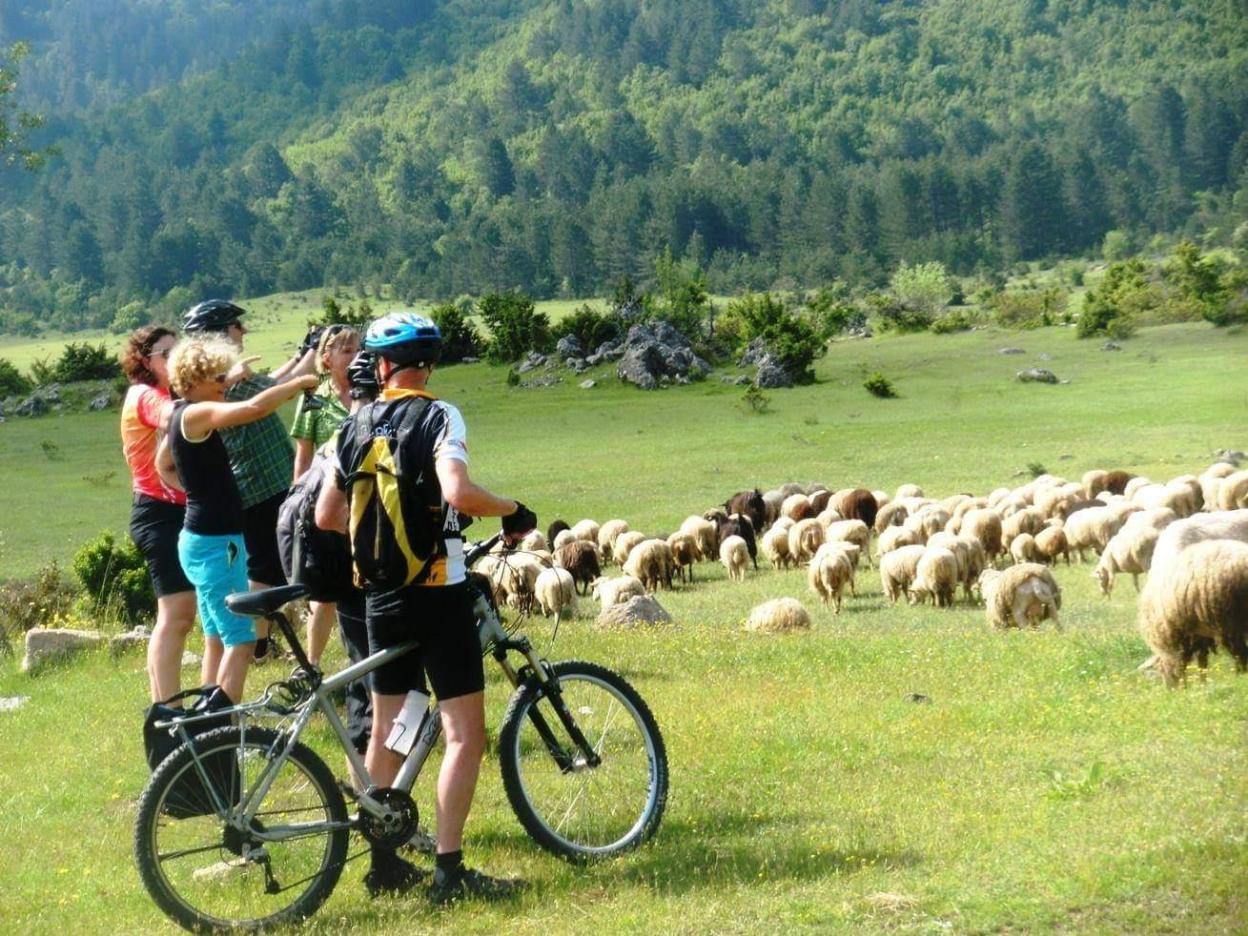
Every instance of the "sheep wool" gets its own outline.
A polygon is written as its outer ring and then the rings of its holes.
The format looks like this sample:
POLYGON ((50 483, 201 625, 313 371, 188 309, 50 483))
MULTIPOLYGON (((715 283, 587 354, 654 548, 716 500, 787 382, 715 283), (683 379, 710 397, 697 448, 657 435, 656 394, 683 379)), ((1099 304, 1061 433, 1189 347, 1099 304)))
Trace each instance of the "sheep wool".
POLYGON ((592 584, 592 597, 600 601, 603 611, 616 604, 624 604, 633 597, 645 596, 645 590, 641 582, 632 576, 624 575, 619 577, 609 578, 599 578, 592 584))
POLYGON ((1091 574, 1097 579, 1103 595, 1108 599, 1112 592, 1115 574, 1120 573, 1131 573, 1136 592, 1140 592, 1139 575, 1148 573, 1159 537, 1159 530, 1143 525, 1125 526, 1110 540, 1091 574))
POLYGON ((980 589, 985 601, 987 619, 994 629, 1002 630, 1014 627, 1020 628, 1037 626, 1041 620, 1050 619, 1060 628, 1058 615, 1061 605, 1061 590, 1048 567, 1035 563, 1023 563, 998 571, 994 569, 984 570, 979 579, 980 589))
POLYGON ((894 605, 900 597, 907 595, 916 573, 918 563, 925 551, 925 546, 915 544, 900 547, 888 553, 880 558, 879 569, 884 593, 894 605))
POLYGON ((752 609, 744 627, 746 631, 769 634, 786 633, 809 630, 811 625, 810 615, 799 601, 790 597, 781 597, 763 603, 752 609))
POLYGON ((844 588, 848 584, 853 594, 854 563, 852 554, 858 550, 854 544, 842 542, 821 545, 808 566, 808 584, 824 604, 833 603, 835 612, 839 614, 842 602, 841 594, 844 588))
POLYGON ((749 555, 745 540, 741 536, 732 535, 725 538, 720 545, 720 560, 727 570, 732 581, 744 581, 746 576, 746 570, 749 563, 749 555))
POLYGON ((924 551, 917 564, 914 579, 910 587, 910 599, 913 604, 923 603, 929 596, 938 607, 952 607, 958 581, 958 568, 956 558, 952 551, 943 547, 929 545, 924 551))
POLYGON ((575 607, 576 600, 575 585, 571 573, 564 568, 544 568, 537 577, 534 588, 534 592, 540 609, 543 615, 561 614, 566 608, 570 613, 575 607))
POLYGON ((597 542, 604 561, 610 561, 613 557, 613 549, 616 538, 621 534, 629 530, 629 523, 621 519, 611 519, 602 524, 598 532, 597 542))

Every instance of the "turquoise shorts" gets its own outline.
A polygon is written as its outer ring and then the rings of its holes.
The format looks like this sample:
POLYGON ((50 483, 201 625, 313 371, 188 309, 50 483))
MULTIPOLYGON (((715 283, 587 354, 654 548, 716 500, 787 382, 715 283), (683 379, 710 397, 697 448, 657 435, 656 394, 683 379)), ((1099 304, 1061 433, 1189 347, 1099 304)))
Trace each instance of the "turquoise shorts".
POLYGON ((198 609, 205 635, 218 638, 227 647, 256 641, 255 621, 227 610, 224 599, 232 593, 248 591, 247 554, 242 533, 222 535, 202 535, 183 529, 178 536, 178 554, 181 565, 187 577, 195 587, 198 609))

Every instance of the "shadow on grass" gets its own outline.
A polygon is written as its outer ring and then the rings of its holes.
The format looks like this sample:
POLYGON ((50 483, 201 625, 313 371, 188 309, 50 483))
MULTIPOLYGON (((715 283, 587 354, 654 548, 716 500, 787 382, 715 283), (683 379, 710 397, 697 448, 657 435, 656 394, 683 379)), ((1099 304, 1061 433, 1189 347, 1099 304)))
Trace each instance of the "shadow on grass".
MULTIPOLYGON (((766 823, 745 814, 716 815, 712 826, 665 820, 654 839, 616 864, 609 861, 590 866, 595 870, 585 880, 601 886, 606 878, 614 882, 643 886, 663 895, 676 895, 707 887, 776 880, 807 881, 848 874, 878 867, 891 868, 910 867, 922 863, 921 855, 913 849, 879 846, 866 842, 854 847, 832 848, 805 835, 788 835, 787 827, 797 825, 772 816, 766 823)), ((510 848, 526 848, 523 833, 502 832, 482 836, 478 841, 510 848)))

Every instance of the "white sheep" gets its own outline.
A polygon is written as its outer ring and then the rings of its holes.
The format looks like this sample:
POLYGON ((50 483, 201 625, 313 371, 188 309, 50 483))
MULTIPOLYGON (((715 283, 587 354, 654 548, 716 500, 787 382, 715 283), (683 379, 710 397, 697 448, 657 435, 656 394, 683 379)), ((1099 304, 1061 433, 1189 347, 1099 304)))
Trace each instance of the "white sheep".
POLYGON ((752 609, 744 627, 746 631, 761 633, 782 633, 809 629, 811 625, 810 616, 800 602, 790 597, 781 597, 763 603, 752 609))
POLYGON ((1011 557, 1015 563, 1036 562, 1040 560, 1040 555, 1035 538, 1032 534, 1024 532, 1016 535, 1011 541, 1009 550, 1011 557))
POLYGON ((916 497, 921 498, 924 496, 922 488, 916 484, 908 483, 899 486, 894 496, 894 500, 900 500, 904 498, 916 497))
POLYGON ((860 556, 866 559, 869 568, 873 565, 870 553, 870 529, 863 521, 856 519, 835 521, 826 528, 825 535, 825 542, 845 542, 852 543, 858 546, 860 556))
POLYGON ((613 549, 616 538, 621 534, 628 531, 630 527, 626 520, 618 519, 611 519, 601 525, 598 532, 597 542, 604 561, 611 561, 613 557, 613 549))
POLYGON ((616 562, 623 566, 627 559, 630 551, 637 545, 648 538, 639 531, 629 530, 618 535, 613 544, 613 554, 616 562))
POLYGON ((947 548, 936 546, 928 546, 918 561, 914 579, 910 587, 910 600, 912 604, 924 603, 929 596, 938 607, 952 606, 959 578, 957 560, 953 552, 947 548))
POLYGON ((544 568, 537 577, 534 588, 534 593, 543 616, 554 614, 561 615, 565 608, 570 613, 574 610, 576 602, 575 584, 570 572, 561 568, 544 568))
POLYGON ((787 568, 791 558, 789 551, 787 530, 774 526, 761 536, 759 545, 764 557, 769 560, 775 569, 787 568))
POLYGON ((826 539, 826 531, 814 517, 795 522, 788 532, 789 555, 795 563, 800 563, 811 559, 818 548, 826 539))
POLYGON ((538 530, 534 529, 524 536, 519 543, 519 549, 529 552, 550 552, 546 537, 538 530))
POLYGON ((645 589, 641 582, 632 576, 623 575, 618 577, 608 578, 599 577, 592 584, 592 597, 600 602, 603 611, 616 604, 623 604, 633 597, 646 595, 645 589))
POLYGON ((906 545, 919 545, 919 535, 914 531, 904 526, 889 526, 880 533, 877 548, 880 556, 906 545))
POLYGON ((1248 508, 1248 470, 1241 470, 1228 475, 1221 479, 1218 494, 1218 508, 1222 511, 1227 511, 1248 508))
POLYGON ((909 545, 900 547, 880 557, 879 569, 884 593, 894 605, 902 595, 907 595, 916 573, 918 564, 926 549, 921 545, 909 545))
POLYGON ((586 541, 591 543, 597 545, 600 528, 598 523, 591 519, 583 519, 574 524, 570 529, 576 539, 586 541))
POLYGON ((1159 531, 1151 527, 1142 525, 1125 525, 1108 543, 1092 573, 1098 581, 1103 595, 1108 599, 1112 592, 1115 574, 1120 572, 1131 573, 1137 594, 1140 590, 1139 575, 1148 573, 1159 536, 1159 531))
POLYGON ((746 570, 750 560, 747 546, 745 541, 742 537, 735 535, 730 535, 723 540, 720 545, 720 560, 728 572, 730 579, 734 581, 744 581, 746 576, 746 570))
POLYGON ((1003 519, 1002 528, 1002 544, 1012 544, 1020 534, 1029 534, 1033 537, 1044 528, 1047 515, 1036 507, 1028 507, 1014 513, 1003 519))
POLYGON ((853 544, 842 542, 834 542, 821 545, 808 566, 808 584, 824 604, 832 602, 836 613, 841 610, 843 588, 848 584, 853 594, 854 561, 851 554, 857 547, 853 544))
POLYGON ((781 506, 781 515, 796 521, 804 519, 813 515, 809 498, 804 493, 796 493, 785 498, 781 506))
POLYGON ((641 581, 648 591, 655 591, 662 585, 670 589, 672 585, 672 572, 674 564, 671 550, 666 541, 656 538, 644 540, 630 549, 622 567, 623 572, 641 581))
POLYGON ((959 533, 961 536, 974 538, 980 542, 989 561, 993 561, 1004 552, 1003 529, 1001 517, 991 508, 972 509, 964 515, 959 533))
POLYGON ((1067 565, 1070 564, 1069 546, 1063 526, 1048 526, 1035 536, 1035 545, 1040 561, 1050 565, 1055 565, 1059 556, 1064 556, 1067 565))
POLYGON ((878 509, 874 526, 878 534, 890 526, 895 526, 904 524, 909 515, 909 510, 905 505, 892 501, 878 509))
POLYGON ((1203 671, 1207 665, 1207 656, 1221 645, 1233 656, 1238 672, 1248 671, 1248 545, 1238 540, 1213 540, 1194 543, 1178 553, 1161 576, 1156 565, 1139 601, 1139 629, 1157 658, 1160 670, 1168 686, 1186 682, 1186 666, 1194 657, 1203 671))
POLYGON ((699 552, 703 560, 709 560, 716 556, 718 548, 718 535, 715 523, 699 516, 689 516, 680 526, 679 531, 693 536, 698 545, 699 552))
POLYGON ((554 541, 551 547, 556 552, 564 546, 577 541, 577 538, 571 529, 565 529, 556 534, 554 541))
POLYGON ((1085 561, 1084 550, 1089 548, 1098 553, 1102 552, 1109 541, 1125 521, 1125 517, 1116 507, 1108 506, 1102 507, 1089 507, 1073 512, 1067 519, 1064 527, 1069 549, 1077 553, 1081 562, 1085 561))
POLYGON ((1002 571, 988 569, 981 574, 979 584, 984 599, 987 618, 994 629, 1020 628, 1038 625, 1041 620, 1051 619, 1060 630, 1059 612, 1061 605, 1061 590, 1048 567, 1035 563, 1025 563, 1009 567, 1002 571))
POLYGON ((1181 552, 1195 543, 1213 539, 1236 540, 1248 543, 1248 509, 1198 514, 1175 522, 1166 527, 1157 542, 1151 564, 1150 581, 1159 576, 1164 577, 1181 552))

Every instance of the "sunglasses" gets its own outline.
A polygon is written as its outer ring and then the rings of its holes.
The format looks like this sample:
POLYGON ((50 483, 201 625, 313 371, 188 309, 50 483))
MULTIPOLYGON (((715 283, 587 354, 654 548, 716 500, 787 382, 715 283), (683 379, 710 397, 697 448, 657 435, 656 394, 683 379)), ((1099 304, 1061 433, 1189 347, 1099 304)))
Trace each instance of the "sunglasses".
POLYGON ((171 345, 171 347, 159 350, 154 350, 150 352, 148 356, 150 358, 162 358, 167 359, 173 349, 171 345))
POLYGON ((225 384, 228 375, 224 373, 216 375, 212 378, 217 384, 225 384))

